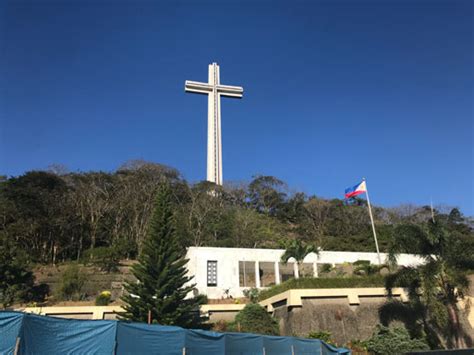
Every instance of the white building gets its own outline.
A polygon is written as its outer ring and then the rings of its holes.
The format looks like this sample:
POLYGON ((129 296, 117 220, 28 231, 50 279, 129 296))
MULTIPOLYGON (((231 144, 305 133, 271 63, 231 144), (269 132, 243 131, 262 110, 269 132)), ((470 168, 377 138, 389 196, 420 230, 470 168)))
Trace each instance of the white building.
MULTIPOLYGON (((206 295, 211 299, 219 299, 228 295, 234 297, 242 297, 244 290, 255 287, 263 288, 278 284, 290 278, 297 278, 301 275, 318 277, 318 264, 334 264, 352 263, 359 260, 367 260, 374 264, 378 264, 377 253, 321 251, 319 255, 312 253, 306 256, 300 270, 292 258, 287 264, 281 262, 281 257, 285 250, 281 249, 220 248, 209 247, 189 247, 187 254, 189 261, 187 266, 189 275, 195 276, 192 281, 200 293, 206 295)), ((401 254, 398 259, 398 264, 405 266, 414 266, 421 263, 422 259, 416 256, 408 254, 401 254)), ((382 262, 387 258, 387 254, 381 253, 382 262)))

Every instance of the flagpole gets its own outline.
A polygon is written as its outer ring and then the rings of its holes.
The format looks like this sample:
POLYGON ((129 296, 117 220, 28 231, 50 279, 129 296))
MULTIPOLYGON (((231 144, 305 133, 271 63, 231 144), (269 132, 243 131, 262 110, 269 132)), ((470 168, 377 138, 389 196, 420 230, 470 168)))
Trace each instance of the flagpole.
POLYGON ((380 255, 378 243, 374 223, 369 196, 368 191, 367 184, 365 178, 363 178, 363 182, 364 181, 366 186, 365 191, 368 205, 369 213, 371 221, 372 228, 374 237, 377 254, 378 260, 380 266, 382 264, 380 255))

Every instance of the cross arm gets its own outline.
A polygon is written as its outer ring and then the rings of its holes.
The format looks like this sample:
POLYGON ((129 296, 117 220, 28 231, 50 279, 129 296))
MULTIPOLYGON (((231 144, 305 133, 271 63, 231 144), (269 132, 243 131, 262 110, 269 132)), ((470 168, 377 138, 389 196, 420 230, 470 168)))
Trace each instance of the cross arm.
POLYGON ((186 81, 185 84, 185 91, 188 92, 203 94, 208 94, 212 92, 212 88, 209 84, 205 83, 198 82, 192 81, 186 81))
POLYGON ((243 89, 242 87, 232 86, 222 85, 218 85, 217 87, 218 93, 224 96, 238 98, 242 98, 243 94, 243 89))

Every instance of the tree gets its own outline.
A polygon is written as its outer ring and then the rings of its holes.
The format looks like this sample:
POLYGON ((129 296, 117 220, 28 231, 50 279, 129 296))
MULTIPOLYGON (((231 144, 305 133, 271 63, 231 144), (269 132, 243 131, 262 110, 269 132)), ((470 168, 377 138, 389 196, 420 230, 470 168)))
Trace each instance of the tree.
MULTIPOLYGON (((111 203, 114 186, 112 178, 109 174, 101 172, 96 173, 88 173, 74 176, 75 192, 75 201, 77 204, 76 210, 78 211, 80 219, 87 228, 88 234, 90 238, 90 248, 95 248, 99 238, 99 233, 101 225, 107 214, 111 209, 111 203)), ((79 248, 78 259, 83 247, 83 239, 81 234, 79 242, 79 248)))
POLYGON ((148 229, 155 204, 157 193, 160 185, 164 180, 173 185, 173 194, 175 194, 177 189, 180 185, 181 180, 179 172, 175 169, 161 164, 148 162, 140 160, 133 160, 127 162, 120 167, 116 174, 117 180, 119 187, 114 195, 115 207, 113 211, 113 227, 112 232, 115 233, 115 237, 125 237, 129 245, 131 241, 136 244, 137 251, 140 252, 148 229))
POLYGON ((10 239, 15 241, 17 245, 21 245, 34 258, 43 262, 54 261, 58 246, 66 234, 64 226, 63 211, 64 209, 62 203, 64 195, 67 191, 67 186, 61 178, 53 174, 37 171, 32 171, 22 176, 10 179, 2 184, 0 191, 1 196, 0 203, 0 213, 3 223, 3 229, 10 239))
POLYGON ((313 245, 304 243, 300 239, 295 239, 290 242, 281 258, 281 261, 287 263, 290 258, 294 258, 298 265, 298 269, 302 271, 302 264, 304 259, 308 254, 312 253, 319 254, 319 248, 313 245))
POLYGON ((389 293, 397 284, 408 288, 410 302, 406 305, 391 301, 380 309, 381 318, 387 325, 391 320, 396 319, 404 321, 413 335, 421 335, 426 334, 431 347, 445 346, 449 348, 472 345, 472 340, 465 330, 461 326, 459 310, 457 303, 464 295, 469 286, 466 269, 474 263, 474 255, 465 252, 471 250, 474 242, 471 234, 470 242, 460 243, 455 233, 449 232, 446 225, 439 220, 435 222, 429 220, 421 225, 401 225, 395 229, 395 236, 390 251, 389 258, 394 265, 398 253, 407 252, 415 254, 423 258, 424 263, 415 267, 405 267, 398 269, 386 277, 386 286, 389 293), (459 262, 461 255, 463 262, 459 262))
POLYGON ((34 277, 28 266, 29 264, 27 256, 23 251, 18 249, 5 235, 0 235, 0 303, 3 308, 7 308, 16 300, 25 298, 26 295, 33 286, 34 281, 34 277))
POLYGON ((420 350, 429 350, 428 344, 422 339, 411 339, 409 333, 405 328, 401 327, 390 328, 379 325, 376 331, 366 343, 367 347, 367 350, 374 354, 379 355, 404 354, 408 352, 420 350))
POLYGON ((285 191, 287 187, 284 182, 272 176, 267 176, 257 175, 251 183, 249 184, 248 189, 250 204, 253 208, 260 212, 268 214, 273 216, 277 215, 285 200, 287 195, 285 191))
POLYGON ((158 190, 155 207, 147 236, 143 244, 143 248, 138 263, 132 266, 132 274, 136 277, 137 282, 129 282, 124 286, 128 294, 121 299, 126 303, 124 307, 126 311, 122 318, 128 320, 143 322, 147 321, 149 311, 154 322, 165 325, 175 325, 185 327, 189 327, 199 321, 199 305, 203 302, 201 297, 185 298, 188 294, 194 290, 194 285, 190 283, 191 277, 186 276, 187 271, 185 267, 188 261, 185 257, 186 250, 180 243, 176 233, 172 204, 171 190, 167 183, 162 183, 158 190))
POLYGON ((251 303, 246 305, 244 309, 242 310, 236 315, 234 323, 237 331, 261 334, 272 335, 279 335, 279 327, 277 322, 263 307, 255 303, 251 303))
POLYGON ((269 216, 259 213, 253 209, 235 208, 233 214, 233 220, 234 222, 232 236, 236 247, 253 248, 259 248, 263 247, 268 248, 277 248, 280 241, 285 237, 285 229, 283 224, 278 220, 269 216))
POLYGON ((326 227, 329 215, 330 209, 330 204, 328 201, 314 197, 310 197, 308 201, 304 203, 301 219, 299 224, 300 230, 301 235, 316 241, 321 245, 326 231, 326 227))

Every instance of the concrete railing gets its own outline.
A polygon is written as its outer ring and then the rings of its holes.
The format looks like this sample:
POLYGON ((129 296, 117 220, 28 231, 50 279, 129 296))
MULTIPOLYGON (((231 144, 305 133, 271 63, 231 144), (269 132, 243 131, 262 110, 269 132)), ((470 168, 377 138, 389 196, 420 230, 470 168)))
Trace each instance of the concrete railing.
MULTIPOLYGON (((276 306, 297 307, 301 307, 303 303, 303 299, 331 298, 332 299, 346 299, 349 305, 360 305, 360 297, 377 297, 384 298, 388 297, 386 289, 381 287, 379 288, 343 288, 321 289, 294 289, 288 290, 264 300, 259 303, 270 312, 272 312, 276 306)), ((404 303, 408 300, 407 294, 403 288, 394 288, 392 291, 392 296, 398 298, 404 303)))
MULTIPOLYGON (((124 312, 124 309, 120 306, 70 306, 56 307, 35 307, 19 308, 14 310, 34 314, 66 318, 81 319, 92 319, 96 320, 111 319, 115 319, 117 315, 124 312)), ((206 304, 201 306, 201 313, 207 316, 210 316, 214 314, 236 314, 245 307, 245 304, 206 304)))

